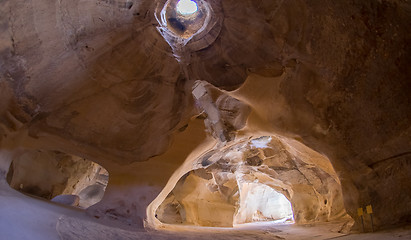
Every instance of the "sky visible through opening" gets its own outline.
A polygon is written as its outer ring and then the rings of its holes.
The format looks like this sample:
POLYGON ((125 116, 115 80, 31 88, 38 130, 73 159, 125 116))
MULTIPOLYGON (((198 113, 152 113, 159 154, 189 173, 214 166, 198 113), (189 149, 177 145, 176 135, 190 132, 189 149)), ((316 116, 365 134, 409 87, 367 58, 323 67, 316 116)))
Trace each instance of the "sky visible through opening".
POLYGON ((185 15, 190 15, 195 13, 198 9, 197 4, 195 1, 189 0, 180 0, 177 4, 177 10, 180 14, 185 15))

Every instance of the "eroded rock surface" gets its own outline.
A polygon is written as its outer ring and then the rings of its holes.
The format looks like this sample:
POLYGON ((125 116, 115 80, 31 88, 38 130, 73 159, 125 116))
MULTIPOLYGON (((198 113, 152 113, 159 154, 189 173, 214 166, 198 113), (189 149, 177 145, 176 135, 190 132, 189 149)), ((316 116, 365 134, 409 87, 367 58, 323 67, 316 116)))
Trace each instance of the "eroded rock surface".
POLYGON ((98 202, 102 199, 108 180, 108 174, 106 170, 99 165, 83 158, 72 156, 59 152, 54 152, 35 150, 20 150, 13 154, 12 161, 7 176, 7 181, 11 187, 22 192, 54 201, 66 203, 69 205, 74 205, 86 208, 98 202), (75 195, 79 200, 72 199, 75 195))
POLYGON ((171 224, 179 223, 206 226, 232 226, 236 224, 270 220, 281 220, 285 221, 294 219, 298 223, 305 223, 319 221, 327 221, 345 216, 345 212, 340 183, 328 160, 323 156, 309 149, 300 143, 272 136, 265 136, 249 140, 245 138, 232 142, 226 147, 208 152, 193 163, 194 170, 188 172, 180 179, 156 212, 157 218, 164 223, 171 224))
MULTIPOLYGON (((169 177, 197 146, 213 142, 198 131, 184 131, 192 116, 198 115, 191 92, 196 79, 212 83, 217 91, 234 90, 219 100, 212 97, 210 102, 217 108, 225 130, 234 134, 224 134, 227 141, 239 131, 248 136, 280 136, 296 140, 328 157, 341 183, 344 204, 348 213, 355 218, 357 208, 373 204, 375 226, 384 226, 409 221, 411 214, 410 196, 411 108, 410 82, 411 68, 410 2, 399 0, 330 1, 278 0, 214 0, 209 2, 219 16, 207 33, 192 41, 202 48, 179 49, 180 62, 176 58, 174 50, 158 31, 159 23, 154 15, 166 1, 139 0, 121 1, 48 1, 4 0, 0 8, 0 176, 6 177, 13 154, 20 150, 58 152, 89 159, 105 167, 113 177, 101 204, 92 209, 100 217, 106 214, 142 226, 146 206, 164 186, 169 177), (251 114, 239 124, 224 122, 232 113, 222 111, 225 105, 236 106, 238 101, 251 108, 251 114), (134 204, 144 197, 141 205, 134 204), (142 186, 150 190, 139 191, 142 186), (172 146, 180 146, 177 152, 172 146)), ((248 169, 258 168, 261 157, 242 161, 248 169)), ((317 214, 302 210, 302 219, 310 219, 317 214)), ((313 174, 313 186, 317 184, 316 176, 322 172, 313 174)), ((328 200, 317 207, 323 211, 328 200)), ((308 168, 304 176, 312 174, 308 168)), ((301 164, 293 160, 286 163, 301 164)), ((275 163, 260 163, 269 166, 275 163)))

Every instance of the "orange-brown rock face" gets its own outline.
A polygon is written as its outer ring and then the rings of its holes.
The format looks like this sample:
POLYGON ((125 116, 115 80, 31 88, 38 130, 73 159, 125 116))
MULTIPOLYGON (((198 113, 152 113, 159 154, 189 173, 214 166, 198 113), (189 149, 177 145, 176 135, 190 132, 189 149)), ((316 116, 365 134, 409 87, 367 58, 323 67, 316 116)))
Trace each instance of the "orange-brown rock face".
MULTIPOLYGON (((336 175, 329 173, 320 166, 307 169, 294 179, 311 179, 313 184, 287 182, 288 174, 282 176, 274 169, 279 163, 269 161, 271 155, 263 149, 260 158, 268 168, 273 167, 276 174, 269 172, 269 177, 293 189, 294 196, 283 194, 293 205, 295 219, 322 220, 333 211, 327 207, 337 198, 332 191, 323 190, 318 181, 327 178, 335 191, 341 182, 342 196, 347 213, 355 218, 357 208, 370 204, 374 207, 374 219, 377 227, 409 221, 411 213, 410 157, 411 147, 411 83, 409 22, 411 22, 410 2, 397 0, 349 2, 345 1, 221 0, 199 1, 202 13, 206 14, 196 26, 172 13, 161 14, 162 9, 172 9, 176 1, 150 0, 105 1, 101 0, 75 1, 43 1, 5 0, 0 7, 0 175, 4 181, 14 155, 19 151, 56 151, 89 159, 105 167, 111 175, 104 200, 89 210, 94 216, 115 218, 142 227, 147 205, 166 187, 159 196, 164 200, 181 177, 177 173, 187 173, 195 168, 187 163, 213 148, 222 154, 226 147, 245 136, 276 136, 303 144, 329 159, 336 175), (309 201, 303 193, 308 191, 318 192, 313 201, 315 208, 299 207, 295 203, 309 201), (204 91, 193 92, 196 80, 203 80, 204 91), (172 23, 174 34, 169 33, 167 25, 172 23), (175 170, 174 177, 165 185, 175 170)), ((212 179, 204 179, 191 172, 184 183, 192 187, 208 184, 212 179)), ((247 176, 258 178, 257 173, 266 174, 259 166, 249 166, 245 157, 240 163, 250 170, 247 176)), ((191 207, 195 199, 184 202, 182 196, 189 196, 182 187, 174 197, 182 206, 191 207)), ((289 170, 302 162, 285 157, 279 166, 289 170)), ((235 211, 232 202, 225 200, 221 202, 230 214, 235 211)), ((249 208, 260 211, 254 218, 266 216, 263 209, 251 204, 249 208)), ((225 171, 222 167, 206 170, 217 176, 225 171)), ((240 221, 247 222, 251 213, 244 211, 240 221)), ((159 205, 146 211, 153 216, 159 205)), ((202 190, 216 205, 218 200, 202 190)), ((238 172, 238 164, 232 164, 228 164, 238 172)), ((234 178, 230 175, 227 182, 232 183, 234 178)), ((268 184, 260 180, 254 184, 268 184)))
POLYGON ((328 159, 295 141, 285 139, 281 140, 274 136, 263 136, 255 139, 242 138, 223 148, 218 148, 207 152, 192 163, 194 169, 184 174, 156 211, 156 216, 162 223, 171 224, 193 224, 203 226, 216 226, 223 227, 252 222, 265 221, 287 221, 294 220, 298 223, 303 223, 319 221, 327 221, 345 216, 345 211, 342 199, 341 187, 328 159))

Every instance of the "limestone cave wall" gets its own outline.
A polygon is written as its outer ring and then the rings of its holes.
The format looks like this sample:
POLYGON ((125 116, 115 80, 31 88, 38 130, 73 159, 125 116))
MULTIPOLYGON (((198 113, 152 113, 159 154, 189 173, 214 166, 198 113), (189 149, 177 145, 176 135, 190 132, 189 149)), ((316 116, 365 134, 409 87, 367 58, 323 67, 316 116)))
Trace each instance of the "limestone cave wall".
POLYGON ((240 138, 224 148, 210 150, 197 159, 192 165, 194 169, 184 174, 156 211, 156 217, 162 222, 168 224, 191 224, 203 226, 212 226, 225 227, 245 223, 272 220, 294 221, 299 224, 320 221, 329 221, 346 216, 340 183, 328 159, 297 142, 272 136, 263 136, 258 138, 240 138))
POLYGON ((107 171, 99 165, 88 160, 58 152, 51 152, 36 150, 20 150, 13 158, 7 174, 7 181, 10 187, 27 194, 53 201, 57 197, 63 195, 70 195, 78 197, 78 201, 75 205, 86 208, 96 203, 102 199, 109 177, 107 171))
MULTIPOLYGON (((138 0, 88 0, 82 1, 4 0, 0 6, 0 177, 4 183, 14 155, 21 151, 62 152, 99 163, 111 174, 104 200, 87 211, 93 216, 114 218, 142 228, 146 217, 151 224, 158 205, 145 209, 155 197, 165 198, 182 176, 193 169, 189 162, 215 146, 219 149, 242 136, 277 136, 301 143, 329 159, 338 178, 326 177, 334 184, 341 183, 343 201, 347 213, 356 219, 356 209, 372 203, 376 227, 409 221, 411 214, 411 154, 411 93, 410 42, 411 2, 402 0, 322 1, 290 0, 208 0, 211 17, 203 32, 186 41, 174 35, 167 35, 156 17, 164 1, 138 0), (207 94, 192 91, 200 79, 207 94)), ((302 210, 301 215, 293 208, 295 220, 334 215, 330 207, 336 197, 327 197, 327 204, 323 201, 315 208, 302 210)), ((300 174, 314 181, 310 191, 327 195, 328 190, 317 187, 318 175, 325 174, 323 168, 317 172, 300 174)), ((286 160, 301 171, 300 160, 286 160)), ((268 168, 274 163, 261 159, 268 168)), ((185 179, 200 178, 193 173, 185 179)), ((201 178, 190 182, 210 180, 201 178)))

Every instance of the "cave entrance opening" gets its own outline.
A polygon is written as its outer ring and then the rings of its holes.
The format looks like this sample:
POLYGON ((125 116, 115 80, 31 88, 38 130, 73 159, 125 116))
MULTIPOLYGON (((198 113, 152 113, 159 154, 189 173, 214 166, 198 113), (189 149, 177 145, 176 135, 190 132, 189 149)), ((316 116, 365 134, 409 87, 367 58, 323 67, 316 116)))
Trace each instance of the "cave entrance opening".
POLYGON ((181 0, 177 3, 176 8, 177 12, 183 15, 190 15, 196 13, 198 9, 198 7, 196 2, 191 0, 181 0))
POLYGON ((183 43, 183 46, 187 44, 193 37, 202 33, 205 31, 207 32, 206 28, 210 22, 212 12, 211 7, 206 1, 200 0, 167 0, 163 8, 157 10, 156 14, 156 18, 160 26, 157 27, 160 33, 171 46, 175 45, 172 43, 183 43))
POLYGON ((294 223, 293 212, 292 206, 289 200, 281 193, 264 183, 255 180, 249 181, 245 181, 239 180, 253 176, 240 173, 236 176, 226 172, 216 172, 211 169, 198 169, 189 172, 180 179, 173 190, 158 208, 156 212, 156 216, 162 223, 169 224, 176 224, 191 225, 213 227, 234 227, 240 224, 261 222, 282 223, 294 223))
POLYGON ((99 202, 103 197, 108 181, 109 175, 107 170, 103 167, 96 163, 86 159, 56 151, 28 150, 14 156, 7 175, 7 181, 10 187, 27 195, 36 197, 66 205, 85 209, 99 202))
POLYGON ((187 160, 192 170, 180 170, 176 172, 165 191, 151 204, 155 218, 159 221, 158 225, 189 225, 209 227, 240 227, 246 224, 257 224, 265 222, 272 224, 304 224, 316 222, 326 222, 344 218, 347 216, 343 202, 341 186, 336 174, 328 158, 313 150, 296 140, 275 135, 269 136, 248 136, 239 138, 222 147, 218 147, 207 150, 200 155, 187 160))
POLYGON ((250 223, 270 222, 273 224, 294 223, 293 211, 291 202, 281 193, 270 187, 265 184, 253 182, 251 183, 245 183, 241 185, 240 196, 237 213, 234 217, 234 226, 241 224, 250 223))

